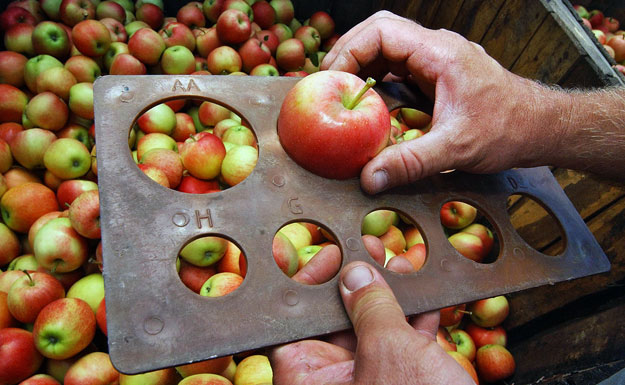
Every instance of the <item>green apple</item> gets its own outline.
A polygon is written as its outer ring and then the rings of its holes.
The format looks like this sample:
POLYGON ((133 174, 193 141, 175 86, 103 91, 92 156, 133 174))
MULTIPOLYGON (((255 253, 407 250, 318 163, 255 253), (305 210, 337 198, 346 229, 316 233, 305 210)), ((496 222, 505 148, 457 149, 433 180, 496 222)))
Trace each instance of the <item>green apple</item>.
POLYGON ((310 261, 323 247, 319 245, 308 245, 310 246, 305 246, 297 250, 298 258, 298 269, 300 269, 310 261))
POLYGON ((84 144, 75 139, 67 138, 60 138, 50 144, 44 155, 44 164, 46 168, 56 176, 62 179, 72 179, 80 177, 86 174, 91 169, 91 154, 84 144))
POLYGON ((363 235, 373 235, 377 237, 382 235, 387 232, 391 225, 395 222, 398 217, 397 213, 393 211, 389 210, 375 210, 366 215, 362 223, 361 230, 363 235))
POLYGON ((66 297, 69 298, 78 298, 86 302, 91 308, 95 314, 100 303, 104 297, 104 283, 102 274, 98 273, 93 273, 82 278, 73 284, 68 291, 66 297))
POLYGON ((206 236, 194 240, 188 244, 181 250, 180 255, 184 260, 196 266, 204 267, 213 265, 223 257, 228 247, 228 242, 225 238, 210 236, 206 236))

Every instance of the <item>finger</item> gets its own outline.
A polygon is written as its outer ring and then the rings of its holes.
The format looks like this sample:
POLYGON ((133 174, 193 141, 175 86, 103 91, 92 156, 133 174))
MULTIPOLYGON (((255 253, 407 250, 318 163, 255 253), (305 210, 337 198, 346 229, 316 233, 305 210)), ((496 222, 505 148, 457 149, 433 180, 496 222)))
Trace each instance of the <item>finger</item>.
POLYGON ((390 288, 381 275, 373 266, 361 261, 349 263, 341 272, 339 288, 347 312, 354 327, 355 332, 359 340, 368 336, 380 336, 391 330, 402 330, 408 326, 405 320, 404 314, 390 288))
POLYGON ((386 258, 385 253, 384 245, 382 241, 378 238, 372 235, 365 235, 361 237, 365 247, 365 248, 371 256, 376 262, 382 266, 384 266, 385 258, 386 258))
POLYGON ((344 331, 333 333, 325 338, 325 341, 334 345, 336 345, 353 352, 356 350, 357 342, 356 336, 353 330, 349 329, 344 331))
POLYGON ((429 340, 434 341, 436 340, 436 334, 439 326, 440 318, 440 312, 436 310, 417 315, 410 318, 409 322, 412 327, 418 332, 426 336, 429 340))
POLYGON ((305 265, 291 278, 300 283, 311 285, 315 285, 327 282, 336 275, 340 268, 341 264, 341 254, 339 248, 335 245, 329 245, 324 247, 305 265))
POLYGON ((296 384, 312 384, 316 383, 341 384, 350 381, 353 375, 353 353, 345 349, 322 341, 306 340, 285 345, 272 350, 269 356, 274 374, 274 384, 278 385, 285 384, 291 385, 296 384), (325 375, 326 381, 315 382, 311 379, 323 379, 325 375), (334 378, 327 377, 329 373, 334 373, 334 378))
POLYGON ((370 194, 374 194, 395 186, 407 184, 442 171, 453 168, 454 162, 453 154, 449 153, 448 149, 450 145, 448 142, 449 138, 444 135, 442 130, 433 130, 422 137, 388 147, 366 164, 361 173, 361 185, 364 191, 370 194))
POLYGON ((386 266, 387 269, 397 273, 404 274, 411 273, 415 271, 413 266, 411 262, 407 259, 403 257, 398 255, 390 259, 386 266))

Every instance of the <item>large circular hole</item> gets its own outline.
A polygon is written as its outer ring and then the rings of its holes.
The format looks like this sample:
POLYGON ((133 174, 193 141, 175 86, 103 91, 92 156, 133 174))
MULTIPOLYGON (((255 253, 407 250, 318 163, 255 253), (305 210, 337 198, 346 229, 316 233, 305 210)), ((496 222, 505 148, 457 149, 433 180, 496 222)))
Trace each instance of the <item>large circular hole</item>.
POLYGON ((441 207, 440 214, 441 223, 450 243, 461 255, 478 263, 492 263, 497 259, 500 253, 500 247, 496 231, 494 227, 488 219, 484 212, 475 206, 465 202, 459 201, 448 201, 441 207))
POLYGON ((509 196, 507 203, 507 208, 511 223, 518 234, 526 243, 536 250, 546 255, 555 256, 561 255, 564 251, 566 246, 566 239, 563 234, 562 227, 559 222, 552 213, 545 208, 539 201, 527 195, 518 194, 514 194, 509 196))
POLYGON ((279 269, 287 276, 298 282, 311 285, 324 283, 335 277, 341 266, 342 256, 340 250, 336 245, 335 239, 328 229, 315 223, 305 221, 289 223, 280 228, 274 236, 272 243, 272 255, 279 269))
POLYGON ((186 244, 180 251, 176 264, 178 274, 183 284, 196 294, 208 297, 224 296, 237 289, 242 283, 245 277, 247 269, 247 264, 245 256, 238 245, 226 238, 215 235, 207 235, 195 239, 186 244))
POLYGON ((201 194, 221 191, 241 183, 255 168, 258 157, 258 147, 256 135, 248 122, 233 111, 218 103, 198 99, 182 98, 160 103, 148 109, 138 116, 131 130, 129 143, 135 161, 140 169, 151 179, 161 185, 184 193, 201 194))
POLYGON ((376 237, 378 241, 364 243, 369 247, 373 248, 369 252, 378 264, 390 270, 400 273, 407 273, 420 270, 426 261, 427 251, 425 240, 419 227, 411 218, 397 211, 386 209, 380 209, 369 212, 363 219, 361 230, 363 237, 376 237), (384 255, 375 251, 383 246, 384 255), (378 246, 374 244, 379 241, 378 246))

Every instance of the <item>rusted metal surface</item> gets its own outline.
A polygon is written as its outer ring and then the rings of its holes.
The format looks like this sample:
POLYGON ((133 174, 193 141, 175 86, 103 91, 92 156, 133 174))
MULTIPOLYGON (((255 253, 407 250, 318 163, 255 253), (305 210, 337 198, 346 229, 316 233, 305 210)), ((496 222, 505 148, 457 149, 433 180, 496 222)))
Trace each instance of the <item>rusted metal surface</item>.
MULTIPOLYGON (((517 169, 493 175, 443 174, 372 197, 362 192, 357 179, 338 181, 321 178, 302 169, 289 158, 278 141, 276 123, 283 98, 298 79, 220 76, 109 76, 98 79, 94 88, 104 266, 110 358, 118 370, 127 373, 136 373, 230 354, 350 328, 337 288, 337 277, 322 285, 307 286, 294 282, 279 270, 271 254, 272 237, 286 222, 310 221, 329 228, 342 252, 343 265, 355 260, 374 262, 362 246, 360 228, 363 217, 372 210, 383 208, 398 210, 420 226, 429 256, 421 271, 403 276, 383 269, 382 273, 394 291, 406 314, 413 314, 454 304, 607 271, 610 263, 590 232, 547 168, 517 169), (225 191, 203 195, 185 194, 156 185, 135 166, 126 139, 136 117, 156 103, 184 96, 219 102, 249 121, 258 138, 260 160, 247 180, 225 191), (247 257, 248 271, 243 284, 232 294, 217 298, 200 297, 185 287, 176 273, 175 261, 181 248, 192 239, 207 234, 221 235, 235 242, 247 257), (501 250, 495 263, 479 264, 462 257, 448 242, 439 219, 440 206, 450 200, 462 200, 478 207, 494 226, 501 250), (564 254, 554 257, 541 254, 522 241, 510 223, 505 204, 510 194, 526 194, 544 205, 558 220, 567 242, 564 254)), ((402 105, 431 109, 426 100, 400 85, 384 84, 377 88, 391 109, 402 105)))

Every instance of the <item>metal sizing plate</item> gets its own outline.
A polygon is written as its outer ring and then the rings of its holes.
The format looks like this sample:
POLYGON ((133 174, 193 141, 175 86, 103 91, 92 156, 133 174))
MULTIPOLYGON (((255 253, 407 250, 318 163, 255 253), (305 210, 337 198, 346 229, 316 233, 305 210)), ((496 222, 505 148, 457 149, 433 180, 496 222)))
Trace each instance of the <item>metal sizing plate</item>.
MULTIPOLYGON (((351 328, 337 289, 337 277, 319 286, 306 286, 293 281, 280 271, 271 254, 273 235, 288 222, 310 221, 331 230, 341 251, 343 265, 358 260, 374 263, 361 242, 361 221, 367 213, 385 207, 399 211, 418 224, 426 243, 428 256, 424 266, 416 273, 402 275, 380 269, 393 290, 407 315, 601 272, 609 270, 609 261, 579 215, 547 168, 517 169, 493 175, 443 174, 372 197, 361 190, 358 179, 340 181, 321 178, 304 170, 288 157, 278 141, 276 125, 281 103, 298 78, 218 76, 107 76, 97 79, 94 88, 102 235, 110 359, 119 371, 131 374, 203 360, 351 328), (154 104, 180 97, 197 98, 222 103, 248 121, 257 135, 259 147, 258 165, 245 181, 225 191, 202 195, 181 193, 155 184, 137 168, 128 149, 127 136, 136 118, 154 104), (184 286, 176 272, 175 262, 180 249, 191 240, 211 233, 235 241, 247 258, 248 270, 243 284, 234 292, 219 298, 200 297, 184 286), (440 207, 449 200, 461 200, 476 206, 494 226, 501 252, 495 263, 479 264, 463 257, 448 243, 439 219, 440 207), (506 206, 510 194, 525 194, 540 202, 560 223, 567 245, 562 255, 554 257, 539 253, 523 241, 511 225, 506 206)), ((407 106, 431 111, 431 103, 401 84, 382 84, 376 87, 390 109, 407 106)))

